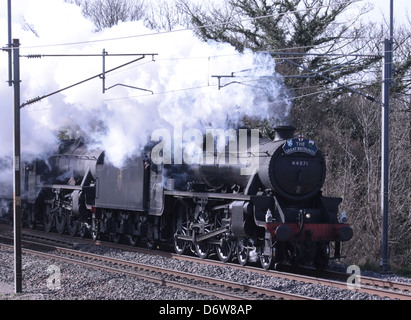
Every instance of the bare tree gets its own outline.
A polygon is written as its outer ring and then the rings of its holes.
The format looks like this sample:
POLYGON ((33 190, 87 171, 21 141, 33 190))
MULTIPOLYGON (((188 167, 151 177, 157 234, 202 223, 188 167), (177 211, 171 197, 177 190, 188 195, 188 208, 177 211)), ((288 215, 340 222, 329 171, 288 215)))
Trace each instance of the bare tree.
POLYGON ((121 21, 131 21, 140 20, 144 14, 144 5, 143 1, 131 0, 75 0, 74 2, 82 8, 83 15, 91 20, 96 25, 96 31, 100 31, 105 28, 109 28, 117 24, 121 21))
POLYGON ((176 26, 185 25, 184 17, 179 7, 169 1, 165 0, 156 0, 148 2, 145 8, 144 21, 146 26, 150 28, 158 31, 163 30, 170 31, 176 27, 176 26))

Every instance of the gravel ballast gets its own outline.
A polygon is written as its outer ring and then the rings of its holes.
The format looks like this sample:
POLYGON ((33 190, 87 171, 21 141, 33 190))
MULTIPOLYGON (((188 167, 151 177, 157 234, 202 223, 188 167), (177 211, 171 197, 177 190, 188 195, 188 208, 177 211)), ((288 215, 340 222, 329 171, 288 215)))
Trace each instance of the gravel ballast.
MULTIPOLYGON (((139 300, 216 300, 216 297, 203 295, 152 283, 129 276, 122 275, 62 262, 55 260, 50 260, 27 254, 23 254, 22 262, 23 266, 23 294, 14 294, 14 265, 13 250, 0 248, 0 300, 139 300)), ((229 280, 255 286, 262 286, 274 289, 327 300, 380 300, 385 298, 358 292, 354 290, 343 290, 320 285, 307 284, 284 279, 261 275, 251 272, 237 270, 228 266, 220 267, 166 258, 159 256, 92 246, 84 246, 83 250, 90 252, 112 256, 117 258, 161 266, 182 271, 197 273, 211 277, 229 280)), ((390 276, 390 280, 410 281, 410 279, 390 276)))

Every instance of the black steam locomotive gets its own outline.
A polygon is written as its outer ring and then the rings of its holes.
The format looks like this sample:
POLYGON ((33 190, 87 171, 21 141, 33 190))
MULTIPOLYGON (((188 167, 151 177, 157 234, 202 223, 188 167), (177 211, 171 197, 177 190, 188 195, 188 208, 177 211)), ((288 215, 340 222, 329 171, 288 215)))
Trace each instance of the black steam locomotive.
POLYGON ((182 254, 190 250, 203 259, 213 252, 224 262, 236 257, 240 264, 245 265, 250 259, 260 260, 262 266, 267 269, 274 263, 290 262, 295 265, 311 261, 320 270, 327 265, 331 255, 331 245, 334 249, 334 258, 340 258, 340 243, 351 239, 353 231, 347 224, 340 222, 339 205, 342 199, 322 196, 321 190, 326 172, 324 158, 314 142, 301 136, 294 138, 294 128, 289 126, 276 127, 276 136, 274 140, 265 139, 255 135, 253 130, 239 129, 222 148, 218 149, 215 136, 203 136, 202 152, 197 152, 195 159, 186 157, 184 162, 176 163, 176 155, 169 157, 163 143, 145 147, 141 155, 128 159, 125 165, 118 168, 106 160, 104 150, 90 151, 82 140, 68 141, 60 145, 58 152, 47 161, 37 161, 26 166, 24 178, 25 195, 24 216, 30 226, 42 225, 47 232, 55 228, 60 233, 67 232, 71 235, 85 236, 89 234, 94 239, 103 236, 117 242, 125 238, 134 246, 142 239, 151 249, 163 244, 173 246, 177 253, 182 254))

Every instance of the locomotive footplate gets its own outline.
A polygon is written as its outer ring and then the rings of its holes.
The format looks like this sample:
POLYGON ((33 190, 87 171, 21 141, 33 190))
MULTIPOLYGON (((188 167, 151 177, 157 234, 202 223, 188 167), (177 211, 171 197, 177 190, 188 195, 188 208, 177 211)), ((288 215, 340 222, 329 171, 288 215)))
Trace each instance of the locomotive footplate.
POLYGON ((349 241, 353 235, 353 229, 347 224, 309 224, 307 223, 302 226, 298 224, 286 223, 272 223, 268 222, 265 227, 271 235, 273 241, 311 241, 315 242, 322 241, 349 241))

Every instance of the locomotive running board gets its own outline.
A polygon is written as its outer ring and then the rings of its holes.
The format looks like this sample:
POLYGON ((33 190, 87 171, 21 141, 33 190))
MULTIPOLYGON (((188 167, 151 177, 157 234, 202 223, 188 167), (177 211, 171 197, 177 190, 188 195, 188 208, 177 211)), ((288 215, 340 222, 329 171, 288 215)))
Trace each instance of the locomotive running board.
POLYGON ((227 232, 229 230, 225 227, 223 227, 196 237, 194 233, 193 236, 179 235, 175 235, 175 238, 181 240, 191 241, 194 243, 198 243, 216 236, 227 232))
POLYGON ((83 188, 83 186, 79 185, 75 185, 57 184, 54 184, 50 185, 44 185, 41 187, 45 188, 58 189, 75 190, 82 190, 83 188))
POLYGON ((176 191, 172 190, 165 190, 163 194, 178 197, 199 197, 204 198, 204 197, 217 199, 230 200, 234 200, 249 201, 251 196, 247 195, 238 194, 222 193, 200 192, 198 192, 176 191))

